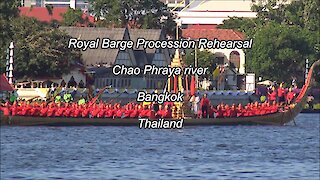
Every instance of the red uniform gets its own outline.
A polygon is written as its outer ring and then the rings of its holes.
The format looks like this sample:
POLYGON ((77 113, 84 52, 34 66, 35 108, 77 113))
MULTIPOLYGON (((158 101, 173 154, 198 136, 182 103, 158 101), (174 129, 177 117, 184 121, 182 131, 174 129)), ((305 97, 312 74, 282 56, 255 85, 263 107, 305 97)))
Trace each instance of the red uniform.
POLYGON ((6 116, 10 116, 10 110, 8 106, 4 107, 0 107, 0 110, 3 111, 3 115, 6 116))
POLYGON ((100 110, 100 109, 96 107, 97 108, 92 108, 90 111, 90 113, 93 118, 97 117, 100 110))
POLYGON ((101 108, 98 113, 97 116, 99 118, 100 118, 104 117, 106 110, 107 109, 101 108))
POLYGON ((137 110, 133 110, 130 114, 130 118, 137 118, 139 115, 139 111, 137 110))
POLYGON ((55 113, 56 109, 55 107, 49 107, 49 108, 47 112, 47 116, 49 117, 53 117, 55 113))
POLYGON ((40 110, 40 116, 43 117, 47 116, 47 114, 48 108, 46 107, 42 107, 40 110))
POLYGON ((165 113, 165 111, 166 110, 162 109, 160 110, 156 113, 156 117, 163 117, 165 113))
POLYGON ((118 109, 118 111, 117 109, 114 116, 118 118, 121 118, 123 113, 123 110, 122 109, 118 109))
POLYGON ((61 107, 57 108, 57 110, 55 112, 55 116, 58 117, 62 117, 64 112, 64 108, 62 107, 61 107))
POLYGON ((291 102, 295 96, 295 93, 291 91, 290 90, 287 94, 287 100, 291 102))
POLYGON ((33 116, 38 116, 39 114, 39 109, 37 107, 34 107, 30 108, 30 115, 33 116))
POLYGON ((81 116, 84 117, 88 117, 89 115, 89 113, 90 109, 88 108, 86 108, 82 110, 81 116))
POLYGON ((216 113, 216 118, 223 118, 224 116, 224 110, 219 108, 216 113))
POLYGON ((148 109, 144 109, 140 112, 139 116, 142 118, 150 117, 149 116, 150 114, 150 110, 148 109))
POLYGON ((285 96, 285 89, 281 87, 277 89, 278 93, 278 97, 282 97, 285 96))
POLYGON ((237 109, 233 109, 233 107, 230 111, 230 117, 237 117, 237 109))
POLYGON ((80 108, 76 108, 73 112, 72 116, 75 117, 80 117, 82 113, 82 110, 80 108))
POLYGON ((169 110, 165 110, 163 115, 162 118, 172 118, 172 112, 169 108, 169 110))
POLYGON ((65 118, 66 117, 70 117, 72 112, 72 108, 70 107, 66 107, 63 114, 65 118))
POLYGON ((149 118, 152 119, 156 119, 156 115, 155 111, 151 110, 148 115, 149 118))
POLYGON ((270 96, 268 97, 269 101, 276 101, 277 94, 276 91, 274 91, 268 95, 270 96))
POLYGON ((129 118, 132 111, 133 110, 128 110, 128 109, 124 111, 124 118, 129 118))
POLYGON ((108 118, 113 118, 114 112, 114 110, 112 109, 110 109, 105 112, 105 117, 108 118))
POLYGON ((210 118, 214 118, 214 114, 217 110, 214 108, 212 107, 210 108, 208 113, 210 118))
POLYGON ((11 115, 14 116, 18 114, 18 107, 15 105, 13 105, 10 110, 11 111, 11 115))

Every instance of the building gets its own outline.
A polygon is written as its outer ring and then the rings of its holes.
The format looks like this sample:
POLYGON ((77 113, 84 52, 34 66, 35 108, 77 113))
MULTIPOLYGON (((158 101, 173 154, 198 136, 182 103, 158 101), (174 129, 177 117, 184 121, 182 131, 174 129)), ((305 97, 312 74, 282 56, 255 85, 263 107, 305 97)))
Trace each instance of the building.
POLYGON ((176 10, 181 9, 185 7, 189 4, 190 0, 159 0, 162 2, 168 6, 168 7, 176 10))
MULTIPOLYGON (((167 2, 169 7, 169 3, 173 8, 171 9, 175 10, 183 25, 202 24, 223 24, 223 21, 231 17, 235 17, 256 18, 257 13, 251 10, 252 5, 257 4, 264 4, 268 2, 268 0, 204 0, 182 1, 185 3, 176 4, 172 2, 176 2, 173 0, 167 2), (183 7, 182 9, 179 7, 183 7)), ((277 4, 286 4, 290 3, 295 0, 278 0, 277 4)), ((167 1, 166 0, 161 1, 167 1)))
POLYGON ((55 7, 69 7, 75 9, 75 8, 79 8, 85 10, 86 10, 89 8, 89 4, 88 0, 21 0, 21 3, 22 7, 29 7, 33 6, 34 7, 45 7, 48 5, 55 7))
MULTIPOLYGON (((218 80, 211 85, 218 90, 229 89, 238 89, 241 83, 237 81, 239 81, 238 76, 243 76, 246 74, 245 65, 246 60, 245 59, 245 54, 243 49, 207 49, 214 54, 220 66, 223 67, 227 66, 223 72, 218 80)), ((224 40, 244 40, 244 36, 242 33, 232 29, 219 29, 214 26, 216 25, 192 25, 186 29, 182 29, 182 37, 186 39, 190 39, 197 40, 201 38, 213 39, 224 40)))
MULTIPOLYGON (((153 64, 159 66, 167 66, 171 61, 169 49, 135 49, 137 48, 121 50, 117 48, 118 49, 102 49, 100 47, 97 49, 88 49, 82 52, 83 61, 87 68, 87 72, 94 74, 94 84, 96 88, 100 88, 111 85, 114 88, 143 89, 155 89, 164 87, 167 79, 162 75, 145 75, 141 74, 137 76, 119 75, 117 76, 112 73, 112 67, 117 64, 136 67, 142 67, 147 64, 153 64)), ((135 41, 139 38, 143 38, 147 40, 165 40, 165 33, 160 29, 144 29, 110 28, 68 27, 61 27, 60 29, 64 31, 73 37, 84 40, 90 40, 98 38, 109 38, 112 40, 130 40, 135 41)))
MULTIPOLYGON (((68 8, 69 7, 56 7, 52 8, 52 12, 50 14, 46 7, 19 7, 19 15, 22 16, 32 17, 35 18, 40 21, 45 22, 49 22, 53 21, 62 22, 63 20, 63 14, 67 12, 68 8)), ((92 25, 95 21, 94 17, 89 15, 85 13, 83 13, 82 16, 83 19, 87 19, 88 21, 88 23, 92 23, 92 25)), ((86 24, 81 24, 81 26, 86 26, 86 24)))
POLYGON ((230 17, 241 17, 256 18, 256 12, 251 11, 251 7, 253 3, 252 0, 211 0, 209 1, 194 1, 190 2, 188 8, 185 8, 181 11, 177 11, 177 15, 180 19, 182 24, 186 25, 199 24, 222 24, 224 20, 230 17))

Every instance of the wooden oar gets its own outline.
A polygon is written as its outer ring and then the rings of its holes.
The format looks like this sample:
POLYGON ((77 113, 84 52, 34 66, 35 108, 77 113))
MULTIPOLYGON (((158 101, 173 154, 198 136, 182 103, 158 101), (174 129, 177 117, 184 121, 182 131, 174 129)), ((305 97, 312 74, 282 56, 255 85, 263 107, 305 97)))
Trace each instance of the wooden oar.
POLYGON ((26 101, 31 102, 35 99, 40 97, 41 96, 37 96, 32 98, 26 101))
POLYGON ((106 86, 100 90, 96 96, 89 102, 89 107, 95 103, 99 97, 106 89, 110 87, 109 85, 107 86, 106 86))

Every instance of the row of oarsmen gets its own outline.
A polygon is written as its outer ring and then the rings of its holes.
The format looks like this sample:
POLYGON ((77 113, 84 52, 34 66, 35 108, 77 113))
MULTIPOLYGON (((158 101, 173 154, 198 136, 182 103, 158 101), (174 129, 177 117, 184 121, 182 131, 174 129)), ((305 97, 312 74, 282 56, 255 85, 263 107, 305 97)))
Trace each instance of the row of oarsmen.
MULTIPOLYGON (((34 102, 28 103, 24 101, 18 103, 16 102, 11 105, 7 103, 0 108, 6 116, 12 115, 13 116, 29 116, 52 117, 79 117, 102 118, 171 118, 175 116, 175 107, 173 103, 165 103, 162 105, 145 105, 134 103, 129 103, 123 106, 118 103, 113 104, 109 103, 90 104, 88 103, 80 105, 76 103, 58 103, 34 102)), ((207 112, 203 114, 201 108, 197 114, 199 118, 204 117, 216 118, 233 117, 258 116, 277 112, 279 110, 279 106, 275 103, 271 105, 266 102, 261 104, 257 102, 255 103, 250 103, 245 106, 232 104, 231 106, 222 104, 215 106, 211 105, 207 112)))
POLYGON ((123 106, 118 103, 113 104, 109 103, 104 103, 94 104, 90 105, 89 103, 82 104, 74 103, 62 103, 64 102, 56 103, 50 102, 52 103, 40 102, 42 103, 34 102, 28 103, 24 101, 19 103, 15 102, 11 105, 8 103, 1 107, 1 109, 4 113, 4 115, 19 116, 29 116, 52 117, 79 117, 102 118, 139 118, 137 117, 146 118, 171 118, 173 114, 171 108, 172 110, 173 103, 167 103, 163 105, 159 105, 157 111, 154 110, 152 105, 145 105, 134 103, 129 103, 123 106))

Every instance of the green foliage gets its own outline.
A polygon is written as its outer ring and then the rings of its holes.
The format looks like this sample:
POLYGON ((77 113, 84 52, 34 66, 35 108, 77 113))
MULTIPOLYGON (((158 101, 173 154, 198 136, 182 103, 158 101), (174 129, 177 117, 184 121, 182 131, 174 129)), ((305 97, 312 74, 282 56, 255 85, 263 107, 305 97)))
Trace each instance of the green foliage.
MULTIPOLYGON (((216 67, 217 62, 218 63, 216 58, 214 54, 207 50, 202 50, 204 51, 197 50, 197 66, 200 67, 207 67, 209 68, 209 72, 213 72, 213 71, 216 67)), ((186 53, 185 60, 185 64, 188 66, 195 66, 195 50, 188 50, 186 53)))
MULTIPOLYGON (((72 63, 80 60, 80 52, 74 50, 68 49, 67 42, 69 38, 66 34, 54 28, 52 28, 48 25, 40 22, 33 18, 23 17, 13 18, 11 22, 12 39, 14 42, 15 47, 14 52, 14 74, 16 78, 45 77, 59 77, 63 73, 67 72, 71 66, 72 63)), ((1 64, 5 64, 5 59, 1 59, 1 64)), ((4 72, 4 67, 0 70, 4 72)))
MULTIPOLYGON (((18 16, 18 8, 21 1, 17 0, 1 0, 0 3, 0 59, 2 60, 6 58, 6 51, 9 45, 12 38, 13 33, 10 30, 10 25, 13 18, 18 16)), ((5 63, 0 63, 0 72, 3 72, 5 68, 5 63)))
POLYGON ((111 0, 89 0, 92 5, 92 9, 90 11, 95 14, 96 18, 101 19, 97 22, 97 26, 110 27, 124 27, 128 25, 134 28, 142 28, 147 29, 156 28, 164 28, 169 33, 173 34, 175 26, 175 22, 173 20, 173 15, 167 7, 161 1, 157 0, 134 0, 136 1, 128 0, 121 0, 117 1, 111 0))
POLYGON ((65 26, 69 26, 86 25, 91 25, 88 19, 85 19, 82 17, 83 13, 81 9, 76 9, 68 8, 67 12, 62 15, 63 19, 62 25, 65 26))
POLYGON ((246 51, 246 59, 247 71, 256 73, 256 77, 261 76, 266 79, 270 79, 280 81, 289 82, 292 77, 297 77, 299 81, 303 81, 303 76, 305 64, 305 59, 309 58, 310 64, 320 58, 320 48, 319 37, 320 33, 319 26, 319 1, 310 0, 300 1, 294 1, 287 5, 277 5, 276 0, 271 0, 265 5, 255 5, 251 8, 258 13, 256 18, 237 18, 233 17, 228 20, 224 21, 224 24, 219 26, 221 28, 230 28, 238 30, 244 33, 247 38, 253 38, 254 41, 252 49, 246 51))

